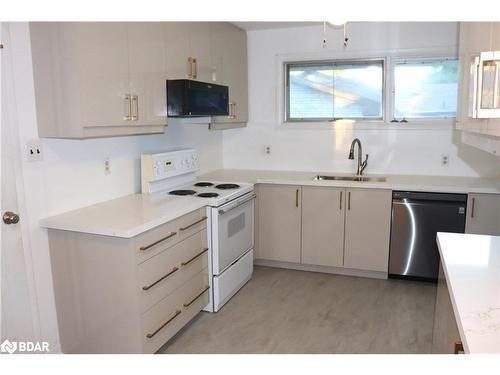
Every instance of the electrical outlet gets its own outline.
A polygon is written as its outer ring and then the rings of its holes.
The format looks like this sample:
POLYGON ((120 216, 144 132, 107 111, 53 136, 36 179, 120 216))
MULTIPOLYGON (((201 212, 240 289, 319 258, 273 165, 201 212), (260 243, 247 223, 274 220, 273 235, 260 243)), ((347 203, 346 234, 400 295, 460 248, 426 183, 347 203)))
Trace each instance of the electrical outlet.
POLYGON ((450 155, 445 154, 441 155, 441 164, 444 168, 445 167, 449 166, 449 156, 450 155))
POLYGON ((270 145, 266 145, 265 147, 264 145, 264 152, 266 155, 270 155, 271 153, 271 147, 270 145))
POLYGON ((38 141, 32 141, 27 143, 27 161, 31 162, 44 160, 43 159, 43 155, 41 142, 37 140, 38 141))
POLYGON ((104 161, 104 173, 105 175, 109 175, 111 174, 110 165, 110 160, 109 158, 105 158, 104 161))

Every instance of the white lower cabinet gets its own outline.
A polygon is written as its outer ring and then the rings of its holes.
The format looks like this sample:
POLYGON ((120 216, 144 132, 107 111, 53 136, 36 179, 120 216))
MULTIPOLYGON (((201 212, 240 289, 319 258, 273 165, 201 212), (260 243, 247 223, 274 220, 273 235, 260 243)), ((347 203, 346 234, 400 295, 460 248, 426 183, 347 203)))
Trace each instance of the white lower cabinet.
POLYGON ((465 232, 471 234, 496 235, 500 235, 500 194, 469 194, 468 197, 467 211, 466 226, 465 232))
POLYGON ((301 186, 286 185, 264 184, 259 186, 258 191, 258 209, 259 213, 258 226, 258 256, 263 259, 285 262, 300 263, 301 215, 301 206, 300 202, 301 186))
POLYGON ((209 301, 210 285, 208 274, 208 252, 205 207, 130 239, 50 229, 49 234, 50 253, 61 349, 65 353, 154 353, 205 307, 209 301))
POLYGON ((312 266, 333 267, 372 272, 382 275, 388 270, 392 194, 391 190, 305 186, 259 184, 257 189, 258 199, 258 213, 256 221, 258 244, 257 260, 292 263, 312 266))
POLYGON ((344 188, 317 187, 304 186, 302 189, 302 232, 301 263, 306 264, 341 267, 343 266, 344 250, 344 232, 345 198, 346 194, 344 188))
POLYGON ((371 189, 347 189, 347 198, 345 228, 344 267, 372 271, 388 272, 388 262, 390 235, 391 215, 392 194, 391 190, 371 189))

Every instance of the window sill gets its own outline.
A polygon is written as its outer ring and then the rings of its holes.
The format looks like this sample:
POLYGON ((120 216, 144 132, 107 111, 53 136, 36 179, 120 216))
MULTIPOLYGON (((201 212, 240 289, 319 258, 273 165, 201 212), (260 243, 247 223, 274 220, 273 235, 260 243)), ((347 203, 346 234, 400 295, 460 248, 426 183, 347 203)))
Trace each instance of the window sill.
POLYGON ((406 123, 393 123, 385 121, 366 121, 344 120, 340 120, 333 122, 282 122, 277 124, 276 128, 280 130, 357 130, 451 130, 455 129, 455 119, 434 119, 436 120, 427 119, 425 120, 410 120, 406 123))

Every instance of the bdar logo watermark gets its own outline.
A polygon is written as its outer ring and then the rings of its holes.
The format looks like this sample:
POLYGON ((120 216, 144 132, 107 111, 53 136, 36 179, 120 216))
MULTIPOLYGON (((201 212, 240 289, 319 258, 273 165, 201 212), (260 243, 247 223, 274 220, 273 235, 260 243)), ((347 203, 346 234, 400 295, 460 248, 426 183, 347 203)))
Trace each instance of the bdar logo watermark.
POLYGON ((11 354, 15 353, 28 352, 32 353, 41 352, 49 352, 49 342, 35 342, 25 341, 27 342, 21 341, 17 342, 6 339, 0 346, 0 353, 7 353, 11 354))

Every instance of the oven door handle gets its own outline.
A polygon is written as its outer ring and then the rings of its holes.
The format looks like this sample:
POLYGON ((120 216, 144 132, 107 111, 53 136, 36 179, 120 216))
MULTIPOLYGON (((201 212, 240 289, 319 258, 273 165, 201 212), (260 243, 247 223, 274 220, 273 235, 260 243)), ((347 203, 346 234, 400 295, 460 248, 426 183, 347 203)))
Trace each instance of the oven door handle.
POLYGON ((256 196, 257 195, 253 194, 251 196, 241 201, 237 201, 236 204, 237 205, 232 206, 225 210, 223 209, 219 209, 218 212, 219 215, 222 215, 244 204, 256 198, 256 196))

